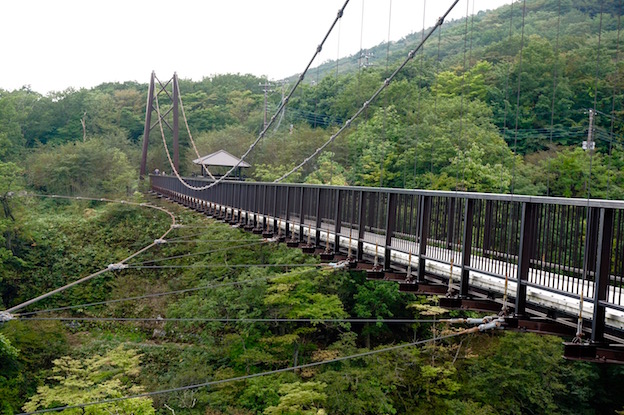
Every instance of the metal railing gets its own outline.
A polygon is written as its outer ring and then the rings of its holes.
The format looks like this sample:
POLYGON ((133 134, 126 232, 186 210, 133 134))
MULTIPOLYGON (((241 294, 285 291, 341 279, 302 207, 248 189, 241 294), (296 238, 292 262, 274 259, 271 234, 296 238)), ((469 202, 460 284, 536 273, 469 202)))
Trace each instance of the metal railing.
MULTIPOLYGON (((614 201, 457 192, 250 182, 224 182, 218 186, 200 191, 193 191, 184 186, 173 176, 151 176, 152 190, 197 208, 218 207, 239 221, 275 231, 279 225, 288 237, 303 241, 308 229, 315 243, 337 252, 345 248, 346 238, 351 239, 359 260, 365 255, 364 244, 378 246, 385 270, 406 265, 397 263, 397 253, 410 254, 418 271, 418 280, 423 281, 429 262, 455 269, 458 275, 460 296, 468 296, 477 275, 515 283, 515 314, 524 315, 531 299, 526 290, 536 289, 570 299, 577 308, 582 295, 590 307, 585 315, 587 322, 591 322, 591 340, 603 341, 606 328, 622 330, 622 326, 609 324, 605 311, 621 313, 624 326, 624 307, 622 296, 624 281, 624 202, 614 201)), ((187 179, 194 187, 205 184, 205 179, 187 179)))

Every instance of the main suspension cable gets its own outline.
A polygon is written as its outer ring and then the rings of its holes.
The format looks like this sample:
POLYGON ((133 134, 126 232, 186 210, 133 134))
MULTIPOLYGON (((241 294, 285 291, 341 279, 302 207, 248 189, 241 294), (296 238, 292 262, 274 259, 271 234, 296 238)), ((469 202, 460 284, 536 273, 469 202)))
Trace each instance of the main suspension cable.
POLYGON ((363 112, 367 109, 374 100, 379 96, 381 92, 385 90, 396 76, 407 64, 421 48, 426 41, 433 33, 436 29, 442 25, 445 19, 459 1, 460 0, 455 0, 451 6, 442 17, 439 18, 436 24, 429 32, 424 39, 415 49, 410 51, 407 57, 402 63, 382 84, 352 117, 348 119, 338 131, 334 134, 322 145, 314 151, 311 155, 306 158, 298 165, 291 170, 273 182, 277 183, 282 181, 300 169, 319 154, 339 136, 343 132, 350 127, 352 122, 363 112))
POLYGON ((558 12, 557 27, 555 51, 555 56, 553 62, 553 91, 551 105, 551 113, 550 132, 549 139, 550 145, 547 163, 547 192, 546 196, 550 196, 550 177, 551 153, 553 149, 554 118, 555 110, 556 94, 558 70, 559 56, 560 21, 561 19, 561 0, 558 0, 558 12))
MULTIPOLYGON (((199 153, 191 133, 185 113, 184 106, 182 100, 181 94, 178 94, 179 101, 182 112, 183 117, 189 138, 195 153, 198 159, 202 158, 199 153)), ((200 160, 200 164, 202 168, 209 176, 213 180, 217 180, 214 176, 204 164, 200 160)))
MULTIPOLYGON (((619 61, 620 49, 621 20, 621 13, 618 14, 617 37, 616 44, 615 65, 616 71, 615 78, 616 80, 613 85, 612 101, 610 123, 610 131, 609 156, 608 171, 611 172, 611 166, 613 157, 612 150, 614 138, 615 114, 615 109, 616 95, 618 83, 617 81, 620 77, 619 61)), ((611 180, 611 176, 610 172, 607 176, 607 200, 610 196, 611 180)), ((619 5, 619 10, 623 9, 624 4, 623 0, 620 0, 619 5)))
MULTIPOLYGON (((315 52, 289 93, 280 103, 277 110, 255 140, 244 154, 240 158, 236 164, 221 177, 210 184, 200 187, 189 184, 180 176, 171 160, 165 142, 165 148, 167 152, 170 163, 174 173, 180 182, 189 189, 198 191, 211 188, 220 183, 234 171, 245 159, 249 155, 271 127, 274 123, 278 115, 287 104, 292 96, 304 79, 311 65, 320 53, 326 41, 336 25, 343 15, 344 11, 350 0, 346 0, 342 8, 338 11, 337 15, 323 39, 317 47, 315 52)), ((157 105, 158 102, 156 98, 157 105)), ((160 116, 159 121, 160 124, 160 116)))

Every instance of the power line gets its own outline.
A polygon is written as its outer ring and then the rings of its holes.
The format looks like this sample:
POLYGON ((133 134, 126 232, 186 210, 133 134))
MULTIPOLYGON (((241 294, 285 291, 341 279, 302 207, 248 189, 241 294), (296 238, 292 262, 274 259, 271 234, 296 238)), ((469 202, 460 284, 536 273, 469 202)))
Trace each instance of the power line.
POLYGON ((276 374, 325 365, 378 354, 424 344, 440 340, 444 340, 480 331, 476 326, 462 331, 447 335, 389 347, 360 353, 336 358, 319 362, 315 362, 279 369, 236 377, 173 388, 116 398, 107 399, 94 402, 63 406, 54 408, 48 408, 30 412, 25 412, 17 415, 30 415, 43 413, 54 412, 70 409, 82 408, 95 405, 113 403, 125 400, 152 396, 195 389, 227 383, 241 381, 276 374))

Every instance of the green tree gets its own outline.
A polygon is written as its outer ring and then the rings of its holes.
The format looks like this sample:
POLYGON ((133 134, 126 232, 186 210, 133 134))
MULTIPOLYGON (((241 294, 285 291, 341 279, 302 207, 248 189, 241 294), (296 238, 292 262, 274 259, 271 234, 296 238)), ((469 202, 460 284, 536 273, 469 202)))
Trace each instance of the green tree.
POLYGON ((432 89, 432 93, 446 98, 461 96, 467 99, 478 99, 482 101, 486 100, 488 93, 488 89, 486 85, 486 77, 492 68, 492 64, 486 61, 480 61, 464 73, 458 73, 455 71, 444 71, 438 74, 436 83, 432 89))
POLYGON ((332 152, 326 152, 318 156, 317 169, 307 176, 305 182, 312 184, 320 184, 344 186, 348 184, 345 177, 345 169, 338 163, 333 160, 335 154, 332 152))
POLYGON ((279 403, 275 406, 269 406, 264 411, 264 415, 288 415, 292 414, 311 415, 322 415, 326 414, 325 410, 321 407, 326 399, 326 394, 323 392, 327 385, 319 382, 294 382, 296 383, 283 384, 279 386, 279 395, 280 393, 279 403))
MULTIPOLYGON (((400 295, 397 284, 374 282, 367 281, 357 285, 357 291, 354 297, 354 302, 353 311, 357 317, 370 319, 371 318, 381 319, 393 317, 395 311, 393 306, 400 304, 400 295)), ((371 348, 371 335, 378 334, 389 329, 380 323, 372 325, 367 323, 362 333, 365 335, 367 348, 371 348)))
POLYGON ((562 347, 560 338, 543 336, 526 333, 509 333, 499 338, 499 345, 492 344, 485 353, 469 363, 462 376, 465 383, 460 395, 466 396, 473 401, 491 405, 496 411, 513 414, 530 413, 573 414, 588 414, 594 412, 590 409, 593 396, 592 385, 596 380, 596 375, 590 364, 567 362, 561 359, 562 347))
MULTIPOLYGON (((38 409, 85 403, 140 393, 144 390, 139 386, 128 385, 128 378, 136 378, 140 372, 139 364, 141 356, 135 350, 124 350, 122 345, 102 355, 97 355, 80 360, 66 356, 54 361, 53 375, 48 379, 56 385, 51 386, 45 385, 37 388, 37 394, 30 399, 23 407, 23 411, 34 411, 38 409)), ((107 404, 88 406, 83 409, 69 409, 59 412, 65 414, 124 414, 131 413, 145 415, 156 414, 150 398, 134 398, 107 404)))
POLYGON ((129 194, 136 179, 135 169, 130 165, 127 154, 115 146, 110 144, 112 140, 100 139, 92 139, 86 142, 72 143, 54 147, 50 146, 41 148, 35 153, 30 156, 28 162, 30 166, 27 175, 29 183, 38 190, 51 193, 70 195, 109 196, 129 194))

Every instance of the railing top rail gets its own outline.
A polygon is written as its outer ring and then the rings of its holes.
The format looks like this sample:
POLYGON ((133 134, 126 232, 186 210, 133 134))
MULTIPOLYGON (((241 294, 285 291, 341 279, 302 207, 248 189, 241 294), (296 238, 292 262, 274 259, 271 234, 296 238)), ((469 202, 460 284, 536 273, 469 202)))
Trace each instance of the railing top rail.
MULTIPOLYGON (((457 191, 445 191, 414 189, 387 188, 356 186, 338 186, 298 183, 285 183, 241 181, 224 181, 221 183, 226 183, 252 185, 267 185, 279 187, 294 187, 335 189, 351 191, 359 191, 401 194, 408 194, 439 197, 452 197, 470 199, 502 201, 515 202, 521 203, 550 204, 572 206, 585 206, 603 208, 621 209, 624 210, 624 201, 616 200, 592 199, 537 196, 488 193, 457 191)), ((205 182, 211 182, 211 179, 200 177, 191 177, 190 180, 195 180, 205 182)), ((175 176, 163 175, 154 175, 150 174, 150 177, 163 177, 177 179, 175 176)))

